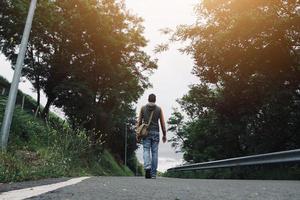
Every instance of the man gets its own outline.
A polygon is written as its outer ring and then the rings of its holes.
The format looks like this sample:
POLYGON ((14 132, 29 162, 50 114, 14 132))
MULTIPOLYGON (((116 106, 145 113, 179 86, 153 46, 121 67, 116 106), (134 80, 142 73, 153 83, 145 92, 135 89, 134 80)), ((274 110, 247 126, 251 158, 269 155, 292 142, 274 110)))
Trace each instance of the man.
POLYGON ((153 113, 151 122, 149 126, 149 133, 147 137, 146 137, 142 140, 143 148, 143 154, 145 174, 145 178, 151 178, 156 179, 158 160, 158 153, 159 137, 160 139, 159 132, 159 120, 163 134, 162 139, 163 143, 165 143, 167 139, 166 136, 166 131, 164 118, 162 109, 158 106, 155 104, 156 100, 156 96, 154 94, 150 94, 148 98, 148 104, 142 107, 139 114, 137 127, 139 127, 143 122, 147 124, 150 118, 152 111, 153 113), (150 154, 151 151, 151 156, 150 154))

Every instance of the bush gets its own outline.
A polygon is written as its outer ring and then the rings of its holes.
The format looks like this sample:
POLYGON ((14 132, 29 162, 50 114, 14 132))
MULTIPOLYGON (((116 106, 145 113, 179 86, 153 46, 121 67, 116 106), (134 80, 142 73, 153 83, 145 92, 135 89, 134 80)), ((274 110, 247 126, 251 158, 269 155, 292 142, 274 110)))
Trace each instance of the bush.
MULTIPOLYGON (((99 144, 96 146, 91 147, 91 143, 87 133, 83 130, 79 129, 73 130, 62 120, 52 115, 47 125, 40 119, 36 118, 27 112, 22 110, 20 106, 16 106, 14 113, 10 134, 7 153, 0 153, 0 182, 22 181, 27 180, 34 180, 42 178, 69 176, 104 175, 130 176, 134 174, 128 168, 118 164, 112 155, 99 144)), ((3 116, 5 107, 6 99, 0 96, 0 117, 1 123, 3 116)))

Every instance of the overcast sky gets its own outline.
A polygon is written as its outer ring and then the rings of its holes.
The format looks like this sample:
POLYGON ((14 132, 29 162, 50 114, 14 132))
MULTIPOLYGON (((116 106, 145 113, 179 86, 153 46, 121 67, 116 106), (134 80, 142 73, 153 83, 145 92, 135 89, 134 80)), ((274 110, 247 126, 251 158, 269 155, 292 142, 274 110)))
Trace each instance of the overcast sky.
MULTIPOLYGON (((173 28, 181 24, 192 24, 195 20, 195 16, 193 10, 194 7, 200 0, 125 0, 127 7, 131 12, 136 14, 144 19, 145 32, 145 36, 149 42, 146 51, 154 58, 158 58, 158 70, 151 76, 150 80, 154 87, 145 92, 145 93, 140 99, 137 105, 138 111, 143 104, 147 103, 148 94, 153 93, 157 94, 157 104, 163 108, 166 120, 171 116, 173 106, 174 107, 178 107, 176 100, 188 92, 188 86, 199 81, 191 73, 193 65, 193 61, 189 56, 181 54, 177 51, 178 45, 171 47, 169 51, 156 55, 154 54, 153 50, 156 45, 166 41, 167 37, 160 34, 159 29, 166 28, 166 27, 173 28)), ((163 171, 171 167, 182 163, 182 154, 176 154, 174 149, 172 149, 170 144, 163 144, 161 141, 159 148, 159 163, 158 170, 163 171)), ((4 56, 0 54, 0 74, 10 81, 12 80, 13 71, 11 69, 10 63, 6 61, 4 56)), ((33 91, 31 84, 24 80, 19 87, 22 91, 36 98, 36 95, 33 91)), ((142 149, 140 148, 137 153, 140 161, 142 162, 142 149)), ((45 104, 47 98, 43 97, 41 98, 42 104, 45 104)), ((169 132, 168 134, 168 139, 172 136, 169 132)))
MULTIPOLYGON (((189 56, 181 54, 177 49, 178 45, 171 47, 169 51, 156 55, 152 52, 155 46, 167 40, 166 36, 162 35, 159 30, 166 27, 174 29, 177 26, 181 24, 192 24, 196 19, 193 8, 200 0, 125 0, 128 9, 144 19, 145 32, 145 36, 149 41, 148 47, 146 48, 147 52, 155 58, 159 58, 158 65, 158 70, 151 76, 150 80, 153 84, 153 88, 146 91, 137 104, 138 111, 143 104, 147 103, 147 98, 150 93, 155 93, 157 96, 157 103, 164 111, 166 121, 171 115, 173 107, 178 107, 176 100, 186 94, 189 88, 188 86, 199 81, 191 73, 193 66, 193 61, 189 56)), ((161 141, 159 148, 159 161, 158 168, 161 172, 171 167, 182 163, 182 154, 176 154, 174 149, 171 148, 171 144, 163 144, 161 141)), ((142 162, 142 150, 141 147, 138 151, 138 157, 142 162)), ((168 138, 170 138, 172 134, 168 133, 168 138)))

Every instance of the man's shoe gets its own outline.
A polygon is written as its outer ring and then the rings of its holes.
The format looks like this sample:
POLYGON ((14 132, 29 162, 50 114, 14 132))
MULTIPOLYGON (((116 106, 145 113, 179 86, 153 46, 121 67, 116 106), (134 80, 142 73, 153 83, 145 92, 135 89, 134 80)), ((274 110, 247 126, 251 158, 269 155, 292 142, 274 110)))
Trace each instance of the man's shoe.
POLYGON ((156 176, 152 176, 151 179, 156 179, 156 176))
POLYGON ((146 169, 145 172, 145 177, 146 179, 150 179, 151 177, 151 169, 146 169))

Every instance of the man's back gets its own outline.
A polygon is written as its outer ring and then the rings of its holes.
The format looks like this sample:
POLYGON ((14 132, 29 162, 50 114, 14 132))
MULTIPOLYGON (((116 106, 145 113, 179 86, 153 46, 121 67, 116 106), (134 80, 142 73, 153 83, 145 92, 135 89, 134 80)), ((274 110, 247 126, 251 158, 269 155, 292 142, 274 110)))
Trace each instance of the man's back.
POLYGON ((159 120, 161 117, 161 108, 154 103, 149 103, 142 107, 141 112, 141 116, 144 123, 149 123, 149 121, 152 111, 153 113, 153 114, 151 122, 149 126, 149 130, 151 131, 155 131, 159 132, 159 120))

